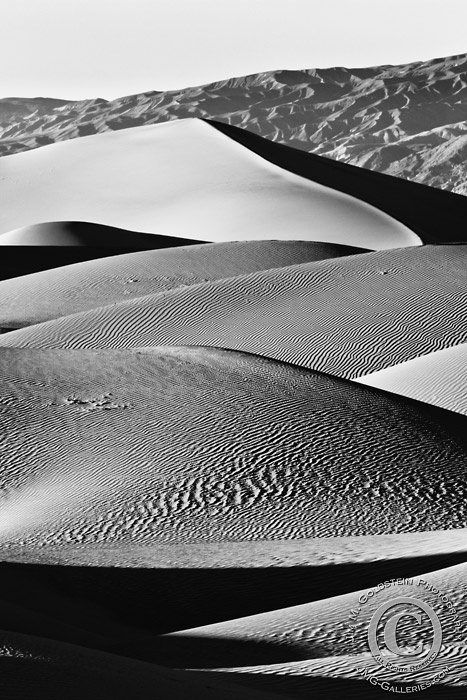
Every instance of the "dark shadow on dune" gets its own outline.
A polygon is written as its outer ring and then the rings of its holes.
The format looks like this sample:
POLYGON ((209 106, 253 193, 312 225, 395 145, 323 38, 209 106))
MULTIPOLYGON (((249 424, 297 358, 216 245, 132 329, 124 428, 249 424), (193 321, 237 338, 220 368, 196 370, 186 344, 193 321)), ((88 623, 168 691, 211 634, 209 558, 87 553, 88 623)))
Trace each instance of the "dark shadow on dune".
MULTIPOLYGON (((141 670, 141 665, 118 657, 104 658, 93 650, 85 649, 74 647, 66 649, 63 658, 58 644, 53 650, 52 658, 47 658, 47 650, 43 657, 39 648, 38 656, 13 657, 1 655, 0 660, 0 690, 2 700, 146 700, 153 697, 169 699, 168 692, 154 694, 158 679, 158 669, 147 666, 141 670)), ((26 643, 26 648, 34 648, 36 640, 32 639, 30 644, 26 643)), ((181 697, 189 698, 188 689, 181 697)), ((174 697, 180 698, 178 692, 174 697)))
POLYGON ((144 233, 91 222, 75 221, 53 221, 28 226, 15 230, 14 234, 17 239, 17 245, 32 246, 82 246, 119 248, 139 250, 151 249, 169 246, 163 241, 167 240, 176 243, 180 240, 186 240, 190 243, 199 243, 190 239, 183 239, 151 233, 144 233))
MULTIPOLYGON (((411 682, 403 683, 392 682, 391 686, 397 689, 391 692, 374 686, 366 680, 313 677, 287 676, 268 674, 258 674, 242 672, 218 672, 215 676, 226 683, 238 683, 245 687, 255 688, 264 692, 272 692, 287 698, 317 698, 321 699, 334 698, 338 700, 381 700, 385 697, 399 697, 401 693, 406 697, 406 688, 416 684, 411 682)), ((453 687, 438 685, 423 690, 420 696, 427 700, 456 700, 465 697, 465 687, 453 687)))
MULTIPOLYGON (((10 631, 30 634, 28 610, 48 617, 50 622, 40 635, 63 641, 63 624, 78 628, 90 635, 108 639, 106 650, 145 659, 149 653, 153 662, 178 666, 206 667, 206 658, 215 667, 259 663, 271 658, 271 644, 216 645, 203 639, 176 639, 147 643, 150 636, 196 627, 319 600, 369 587, 391 578, 415 576, 467 561, 467 552, 457 553, 341 565, 297 567, 190 569, 153 569, 86 567, 7 563, 0 562, 1 598, 24 609, 25 614, 8 623, 10 631)), ((306 656, 294 650, 294 659, 321 655, 320 649, 307 649, 306 656)), ((285 661, 284 650, 278 650, 276 662, 285 661)), ((37 624, 33 633, 38 635, 37 624)), ((71 641, 68 633, 65 641, 71 641)))
MULTIPOLYGON (((1 656, 0 661, 0 687, 2 699, 29 700, 51 699, 83 700, 84 696, 90 699, 117 700, 125 695, 119 695, 116 688, 108 687, 105 678, 99 678, 99 674, 82 667, 79 672, 71 676, 69 667, 64 668, 55 662, 48 662, 44 659, 36 658, 22 658, 7 656, 1 656), (67 671, 69 675, 67 680, 67 671)), ((134 697, 141 698, 138 692, 134 697)), ((124 692, 129 692, 127 687, 124 692)))
MULTIPOLYGON (((93 657, 88 654, 82 660, 77 649, 76 666, 72 666, 73 655, 64 662, 42 658, 16 658, 3 656, 0 660, 0 688, 4 699, 43 698, 50 700, 82 700, 86 698, 93 700, 145 700, 150 697, 168 698, 167 691, 157 693, 158 670, 151 671, 151 667, 132 666, 126 659, 122 659, 123 665, 117 679, 112 672, 119 666, 119 657, 115 656, 113 660, 99 671, 100 654, 96 655, 94 665, 88 663, 93 657)), ((199 697, 196 693, 213 686, 213 682, 219 682, 219 698, 224 697, 223 690, 230 688, 240 700, 248 688, 263 692, 266 699, 270 693, 276 698, 335 698, 339 700, 381 700, 386 692, 364 680, 317 677, 307 677, 220 671, 210 675, 201 673, 189 674, 180 678, 174 677, 173 697, 190 697, 190 676, 200 686, 191 686, 193 700, 199 697)), ((423 690, 423 698, 430 700, 457 700, 465 697, 465 687, 451 687, 438 685, 423 690)), ((411 684, 391 683, 398 690, 390 696, 399 696, 411 684)))
POLYGON ((221 122, 205 119, 208 123, 231 138, 274 164, 300 176, 355 197, 368 203, 385 212, 405 225, 417 234, 424 243, 450 244, 467 241, 467 230, 465 223, 467 216, 467 197, 443 190, 351 165, 303 151, 269 140, 249 131, 221 122))
POLYGON ((160 249, 190 245, 200 245, 204 241, 152 234, 140 234, 136 232, 124 231, 127 236, 126 240, 116 240, 112 238, 112 232, 121 230, 89 224, 82 224, 78 222, 77 227, 86 226, 89 235, 83 236, 80 243, 61 245, 40 244, 36 245, 8 245, 0 246, 0 279, 8 279, 84 261, 146 250, 160 249), (97 237, 93 238, 90 234, 93 226, 102 229, 108 229, 104 238, 97 237), (94 240, 99 240, 99 245, 95 245, 94 240))

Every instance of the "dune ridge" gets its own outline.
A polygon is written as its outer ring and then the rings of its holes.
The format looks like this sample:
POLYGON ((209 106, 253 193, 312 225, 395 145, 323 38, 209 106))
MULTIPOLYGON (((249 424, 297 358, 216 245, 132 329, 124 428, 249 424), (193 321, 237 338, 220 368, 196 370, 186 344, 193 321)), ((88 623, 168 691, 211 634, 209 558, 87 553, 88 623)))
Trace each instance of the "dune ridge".
POLYGON ((464 223, 467 210, 467 199, 463 196, 411 181, 376 172, 294 149, 281 144, 277 144, 241 128, 219 122, 208 121, 216 128, 247 148, 260 155, 267 160, 289 171, 326 186, 353 196, 376 207, 410 228, 425 243, 448 243, 465 242, 467 238, 464 223))
POLYGON ((374 252, 269 270, 144 296, 49 321, 3 334, 0 338, 0 347, 84 349, 113 348, 133 348, 156 345, 206 345, 247 352, 352 379, 434 351, 467 342, 465 297, 467 268, 465 264, 467 246, 424 246, 374 252))
POLYGON ((419 558, 463 556, 467 551, 467 530, 462 528, 444 530, 433 530, 406 533, 317 538, 306 538, 218 542, 207 542, 171 545, 152 543, 131 544, 102 542, 97 545, 67 544, 52 548, 15 546, 11 543, 0 542, 0 562, 96 567, 108 567, 174 569, 215 569, 288 568, 369 564, 376 570, 375 562, 394 562, 419 558))
POLYGON ((409 361, 392 366, 378 372, 359 377, 356 381, 363 384, 380 388, 401 395, 409 397, 467 415, 467 398, 465 394, 465 387, 467 383, 467 344, 460 344, 421 356, 409 361))
MULTIPOLYGON (((86 137, 1 159, 2 176, 0 194, 6 203, 0 214, 0 233, 48 221, 83 220, 136 231, 186 237, 187 233, 196 240, 214 242, 251 239, 301 239, 350 245, 373 249, 420 245, 421 239, 406 226, 372 205, 339 191, 290 172, 270 162, 203 121, 189 119, 86 137)), ((17 234, 10 234, 6 240, 13 245, 17 234)))
MULTIPOLYGON (((9 246, 59 246, 102 247, 121 248, 123 253, 127 250, 148 250, 158 247, 161 238, 156 235, 136 232, 110 226, 102 225, 84 221, 50 221, 52 222, 41 223, 10 231, 0 236, 0 245, 9 246)), ((200 243, 191 238, 188 243, 200 243)), ((167 237, 167 244, 174 240, 167 237)), ((25 256, 28 251, 24 251, 25 256)))
MULTIPOLYGON (((382 591, 364 607, 353 634, 349 631, 349 611, 358 606, 359 595, 366 593, 367 589, 302 605, 170 634, 165 637, 173 643, 174 664, 183 654, 185 665, 202 662, 195 652, 204 641, 211 642, 213 666, 217 661, 220 677, 225 679, 231 673, 239 680, 248 678, 255 687, 266 689, 273 688, 292 697, 305 697, 315 690, 332 691, 331 679, 348 682, 333 689, 339 696, 378 697, 382 690, 363 681, 362 667, 379 680, 394 684, 394 677, 375 663, 368 651, 366 633, 369 619, 378 605, 394 597, 394 590, 390 588, 382 591), (272 660, 283 654, 283 661, 264 662, 264 649, 263 645, 271 647, 269 655, 272 660), (250 646, 250 666, 242 662, 247 655, 240 642, 250 646)), ((421 574, 413 579, 414 583, 396 586, 398 595, 408 595, 430 603, 443 621, 443 644, 439 655, 427 669, 413 673, 407 672, 404 683, 396 682, 404 693, 404 686, 428 681, 446 666, 448 670, 441 684, 426 691, 429 697, 460 697, 467 684, 465 665, 467 646, 459 634, 459 630, 443 609, 436 593, 428 593, 425 584, 417 585, 420 580, 449 597, 458 611, 461 628, 465 627, 465 573, 467 564, 463 564, 421 574)))
MULTIPOLYGON (((255 271, 367 252, 363 249, 348 246, 310 241, 250 241, 183 246, 132 253, 61 267, 0 282, 0 326, 5 329, 22 327, 135 297, 208 281, 242 275, 255 271), (23 304, 25 296, 29 300, 27 305, 23 304)), ((147 236, 164 241, 163 237, 147 236)))

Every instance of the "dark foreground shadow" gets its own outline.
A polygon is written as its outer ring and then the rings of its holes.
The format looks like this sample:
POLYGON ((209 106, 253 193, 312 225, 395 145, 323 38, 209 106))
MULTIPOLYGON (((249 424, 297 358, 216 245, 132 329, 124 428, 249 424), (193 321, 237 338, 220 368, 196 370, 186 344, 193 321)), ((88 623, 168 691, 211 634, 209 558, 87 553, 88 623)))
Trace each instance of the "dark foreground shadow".
MULTIPOLYGON (((255 688, 264 692, 271 692, 285 698, 301 698, 309 700, 311 698, 345 700, 382 700, 389 697, 411 697, 406 690, 408 684, 396 683, 390 683, 395 690, 389 691, 373 685, 368 680, 345 679, 317 677, 284 676, 265 674, 218 672, 219 680, 238 683, 245 687, 255 688)), ((457 700, 461 698, 465 698, 466 688, 442 685, 437 685, 425 689, 417 695, 425 700, 457 700)))
POLYGON ((73 627, 80 630, 80 645, 87 637, 101 648, 140 658, 157 657, 163 663, 195 667, 198 663, 205 667, 207 658, 211 659, 214 666, 231 666, 233 656, 236 665, 261 663, 274 657, 275 662, 321 656, 321 649, 292 650, 287 658, 283 649, 275 651, 270 645, 247 644, 219 646, 214 654, 212 642, 197 638, 175 637, 163 643, 153 639, 158 635, 306 603, 370 587, 390 578, 410 577, 465 562, 467 553, 440 555, 352 564, 321 566, 236 569, 232 568, 202 569, 155 569, 86 567, 7 563, 0 563, 0 596, 3 604, 16 606, 23 614, 9 615, 0 628, 73 642, 73 627), (37 620, 38 615, 45 616, 49 622, 42 627, 37 620))
MULTIPOLYGON (((388 697, 397 697, 406 692, 406 684, 392 684, 396 689, 391 694, 365 680, 263 674, 222 672, 177 673, 160 675, 160 671, 149 664, 140 664, 121 657, 105 658, 99 654, 83 654, 78 647, 68 650, 64 657, 52 658, 25 658, 1 657, 0 662, 0 688, 2 700, 84 700, 146 700, 155 696, 160 700, 197 700, 203 698, 222 700, 269 700, 278 700, 282 698, 332 698, 338 700, 382 700, 388 697)), ((459 700, 465 697, 465 687, 457 687, 437 685, 423 690, 422 697, 428 700, 459 700)))

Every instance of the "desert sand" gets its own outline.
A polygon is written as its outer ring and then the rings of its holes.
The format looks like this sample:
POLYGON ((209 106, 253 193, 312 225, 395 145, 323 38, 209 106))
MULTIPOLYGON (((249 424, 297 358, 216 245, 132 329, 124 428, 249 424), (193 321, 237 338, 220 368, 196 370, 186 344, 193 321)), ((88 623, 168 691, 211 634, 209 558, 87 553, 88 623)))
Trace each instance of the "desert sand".
MULTIPOLYGON (((306 241, 245 241, 237 242, 184 246, 118 255, 104 259, 91 260, 75 265, 68 265, 36 274, 24 275, 17 278, 0 281, 0 293, 2 300, 0 311, 0 327, 7 329, 18 328, 97 307, 116 303, 134 297, 236 276, 253 272, 367 252, 363 249, 340 245, 306 241), (24 304, 24 297, 29 298, 29 304, 24 304)), ((147 237, 161 241, 161 236, 148 235, 147 237)))
POLYGON ((404 225, 367 203, 289 172, 267 161, 239 144, 205 122, 190 119, 96 135, 49 146, 1 159, 0 195, 7 204, 0 213, 0 243, 15 246, 24 234, 7 232, 48 221, 87 221, 141 232, 186 237, 212 242, 260 239, 299 239, 321 241, 374 249, 419 245, 420 238, 404 225))
MULTIPOLYGON (((2 582, 2 692, 25 699, 39 686, 43 697, 145 697, 156 684, 161 698, 302 698, 313 694, 374 699, 382 693, 363 678, 364 670, 385 681, 366 650, 365 629, 370 606, 354 640, 345 626, 361 592, 393 577, 423 577, 451 597, 465 627, 465 563, 467 549, 465 499, 466 430, 463 415, 372 387, 307 369, 312 362, 342 359, 333 372, 349 376, 381 363, 393 367, 400 357, 437 358, 445 343, 450 353, 461 347, 465 285, 464 246, 420 246, 371 253, 311 242, 252 242, 193 246, 126 254, 20 277, 0 284, 5 319, 25 327, 2 335, 0 396, 1 442, 0 574, 2 582), (218 343, 221 330, 224 345, 257 342, 256 355, 204 345, 218 343), (331 333, 346 319, 345 351, 333 347, 331 333), (293 365, 265 357, 274 347, 286 355, 293 350, 293 365), (176 338, 194 346, 175 347, 176 338)), ((460 698, 465 691, 465 643, 447 619, 443 621, 444 645, 433 666, 413 677, 418 683, 447 666, 442 684, 426 691, 426 698, 460 698)), ((444 393, 456 404, 455 383, 451 382, 444 393)))
POLYGON ((397 533, 467 527, 465 463, 467 446, 463 423, 439 408, 384 394, 380 391, 266 359, 217 349, 163 347, 144 350, 75 351, 1 348, 3 448, 1 474, 4 481, 0 522, 0 539, 31 545, 134 543, 261 540, 397 533))
POLYGON ((417 357, 411 360, 359 378, 355 381, 363 384, 376 387, 467 415, 467 398, 465 394, 465 388, 467 384, 467 344, 461 344, 417 357))
POLYGON ((135 282, 131 299, 26 327, 0 336, 0 346, 24 348, 61 348, 66 349, 131 348, 159 345, 205 345, 252 353, 351 379, 467 341, 466 313, 467 246, 421 246, 366 253, 273 269, 140 296, 135 282))

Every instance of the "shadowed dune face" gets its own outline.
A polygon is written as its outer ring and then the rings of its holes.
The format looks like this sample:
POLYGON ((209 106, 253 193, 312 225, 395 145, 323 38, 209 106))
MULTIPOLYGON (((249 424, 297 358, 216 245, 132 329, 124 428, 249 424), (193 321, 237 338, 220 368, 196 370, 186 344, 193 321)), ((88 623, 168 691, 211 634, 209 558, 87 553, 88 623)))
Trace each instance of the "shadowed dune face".
POLYGON ((157 665, 78 646, 31 635, 25 635, 1 630, 0 635, 0 667, 2 671, 2 685, 10 698, 29 698, 46 697, 50 700, 80 700, 84 697, 106 700, 145 700, 152 695, 157 687, 157 697, 175 700, 191 700, 195 697, 210 700, 235 700, 240 696, 246 700, 280 700, 283 696, 272 691, 245 687, 241 682, 232 684, 230 680, 223 681, 218 674, 194 672, 165 668, 157 665))
POLYGON ((38 348, 133 348, 155 345, 207 345, 254 353, 348 378, 355 378, 448 347, 467 342, 466 294, 467 284, 467 246, 423 246, 390 251, 381 251, 270 270, 140 297, 3 334, 0 338, 0 345, 7 347, 38 348))
MULTIPOLYGON (((0 194, 7 204, 0 213, 0 233, 6 232, 43 221, 82 220, 144 232, 180 236, 189 235, 200 241, 220 241, 254 239, 297 239, 322 241, 375 249, 419 245, 420 238, 404 225, 367 203, 284 170, 245 148, 204 122, 190 119, 181 121, 89 137, 13 156, 1 161, 3 178, 0 184, 0 194)), ((8 233, 5 241, 12 245, 23 233, 8 233)))
POLYGON ((465 461, 467 445, 464 428, 440 409, 397 399, 368 388, 265 359, 215 349, 166 347, 132 351, 93 351, 2 350, 2 499, 0 535, 3 542, 37 545, 152 542, 183 543, 199 541, 276 539, 405 532, 467 526, 465 461))
POLYGON ((466 105, 467 59, 465 54, 404 65, 361 68, 337 68, 273 71, 219 81, 212 84, 165 92, 153 91, 109 101, 99 99, 68 103, 56 100, 10 98, 0 101, 0 153, 10 154, 58 141, 106 131, 193 117, 214 119, 247 129, 271 140, 347 163, 467 195, 465 166, 467 143, 466 105))
POLYGON ((467 398, 465 390, 467 383, 467 344, 462 344, 437 351, 371 374, 360 377, 356 380, 362 384, 375 387, 401 395, 409 397, 467 415, 467 398))
MULTIPOLYGON (((368 252, 363 249, 339 245, 305 241, 244 241, 239 242, 196 245, 126 254, 47 271, 18 278, 0 281, 0 327, 6 329, 20 327, 145 295, 257 271, 368 252)), ((164 238, 148 235, 147 238, 164 238)))

